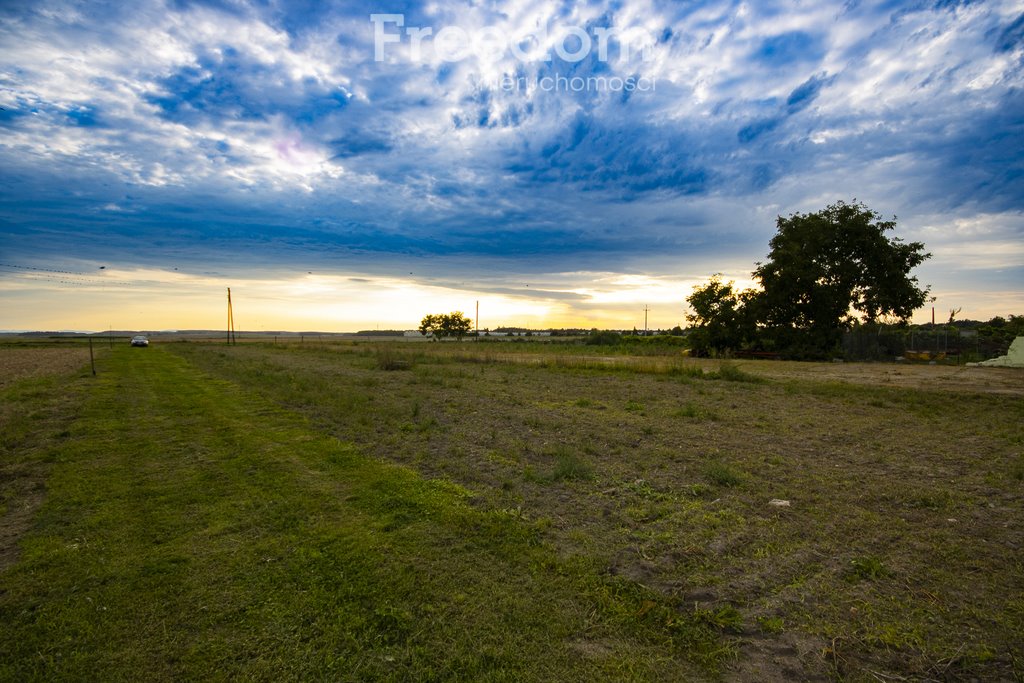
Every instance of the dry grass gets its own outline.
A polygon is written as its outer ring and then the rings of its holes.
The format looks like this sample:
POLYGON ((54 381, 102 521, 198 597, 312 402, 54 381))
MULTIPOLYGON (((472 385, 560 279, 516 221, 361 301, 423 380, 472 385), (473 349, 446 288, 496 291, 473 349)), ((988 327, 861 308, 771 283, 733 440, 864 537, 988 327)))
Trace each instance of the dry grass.
POLYGON ((78 346, 44 347, 20 347, 0 345, 0 391, 23 379, 65 375, 73 372, 89 362, 88 348, 78 346))
POLYGON ((1024 602, 1006 597, 1024 593, 1018 553, 1024 542, 1020 501, 1024 408, 1017 397, 1004 393, 1022 373, 959 372, 955 367, 741 362, 726 372, 717 361, 592 356, 557 351, 510 353, 452 345, 417 345, 412 372, 381 372, 370 350, 239 348, 228 353, 194 345, 180 349, 192 362, 311 417, 314 423, 382 459, 409 465, 427 476, 450 479, 472 490, 479 507, 514 512, 541 525, 558 553, 604 567, 608 573, 655 589, 684 609, 727 624, 739 651, 732 673, 746 679, 889 676, 911 678, 951 676, 1012 677, 1024 660, 1024 602), (788 507, 771 506, 773 498, 791 501, 788 507))

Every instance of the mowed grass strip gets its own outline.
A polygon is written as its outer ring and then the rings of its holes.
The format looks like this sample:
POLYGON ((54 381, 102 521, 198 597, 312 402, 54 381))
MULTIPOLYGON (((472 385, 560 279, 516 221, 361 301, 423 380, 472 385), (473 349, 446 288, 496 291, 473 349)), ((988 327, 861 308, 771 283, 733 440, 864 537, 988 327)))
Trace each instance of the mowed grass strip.
POLYGON ((0 450, 0 572, 15 563, 18 557, 18 542, 31 525, 36 510, 42 502, 45 492, 45 479, 53 463, 56 446, 70 435, 68 427, 73 418, 78 397, 90 374, 87 353, 84 359, 79 355, 76 365, 75 355, 60 347, 14 348, 0 343, 0 450))
POLYGON ((475 510, 457 485, 423 479, 405 468, 367 459, 350 446, 312 430, 305 419, 204 374, 183 359, 157 348, 114 350, 81 404, 79 416, 50 454, 55 463, 47 482, 47 495, 15 565, 0 573, 0 680, 318 679, 353 680, 680 680, 712 673, 729 652, 715 626, 679 611, 636 583, 605 576, 582 560, 559 560, 530 523, 512 512, 475 510))
POLYGON ((1024 663, 1024 566, 1020 561, 1024 404, 1010 395, 815 381, 807 377, 826 364, 775 363, 775 380, 749 381, 744 362, 739 381, 708 372, 697 376, 555 364, 452 361, 452 344, 393 345, 413 363, 396 372, 380 368, 373 345, 346 347, 179 344, 170 351, 273 402, 306 415, 318 429, 355 442, 366 453, 416 469, 427 477, 447 477, 472 490, 477 509, 512 510, 543 525, 543 542, 649 587, 726 632, 736 653, 725 673, 732 680, 845 680, 965 678, 1014 680, 1024 663))

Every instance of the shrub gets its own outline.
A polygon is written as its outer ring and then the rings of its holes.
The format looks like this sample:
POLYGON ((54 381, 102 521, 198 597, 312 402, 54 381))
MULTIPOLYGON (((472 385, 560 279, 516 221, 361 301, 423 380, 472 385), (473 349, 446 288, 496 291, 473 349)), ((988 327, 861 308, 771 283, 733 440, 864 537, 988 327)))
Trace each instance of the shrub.
POLYGON ((620 333, 612 331, 597 331, 595 330, 586 338, 585 343, 588 345, 603 345, 608 346, 617 345, 621 342, 622 338, 620 333))
POLYGON ((389 371, 410 369, 412 365, 410 361, 397 352, 394 348, 392 344, 384 344, 376 348, 376 365, 378 369, 389 371))

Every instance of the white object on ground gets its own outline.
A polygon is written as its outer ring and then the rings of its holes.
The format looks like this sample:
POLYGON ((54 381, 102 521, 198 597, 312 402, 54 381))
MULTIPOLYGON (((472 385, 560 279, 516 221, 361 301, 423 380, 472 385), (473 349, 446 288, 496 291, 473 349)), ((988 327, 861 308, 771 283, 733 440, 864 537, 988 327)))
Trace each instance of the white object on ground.
POLYGON ((1010 346, 1006 355, 978 363, 971 363, 972 366, 1022 367, 1024 367, 1024 337, 1016 337, 1010 346))

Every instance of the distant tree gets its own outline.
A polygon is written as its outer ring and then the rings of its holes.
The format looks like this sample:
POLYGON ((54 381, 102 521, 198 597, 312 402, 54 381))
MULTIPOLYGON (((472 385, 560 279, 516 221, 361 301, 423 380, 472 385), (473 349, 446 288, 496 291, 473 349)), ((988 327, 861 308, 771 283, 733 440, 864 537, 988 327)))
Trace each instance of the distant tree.
POLYGON ((464 316, 462 312, 457 311, 447 314, 429 314, 424 316, 418 329, 423 336, 431 335, 436 339, 451 337, 460 339, 471 331, 472 321, 464 316))
POLYGON ((861 314, 864 323, 873 323, 881 316, 890 316, 904 322, 928 300, 929 289, 920 287, 910 271, 930 257, 920 242, 903 243, 899 238, 888 238, 885 233, 895 228, 895 220, 887 221, 862 203, 849 204, 840 201, 818 212, 777 218, 777 235, 772 238, 767 261, 759 264, 752 276, 761 284, 761 291, 750 302, 756 309, 756 318, 778 347, 806 355, 823 355, 838 347, 843 331, 861 314))

